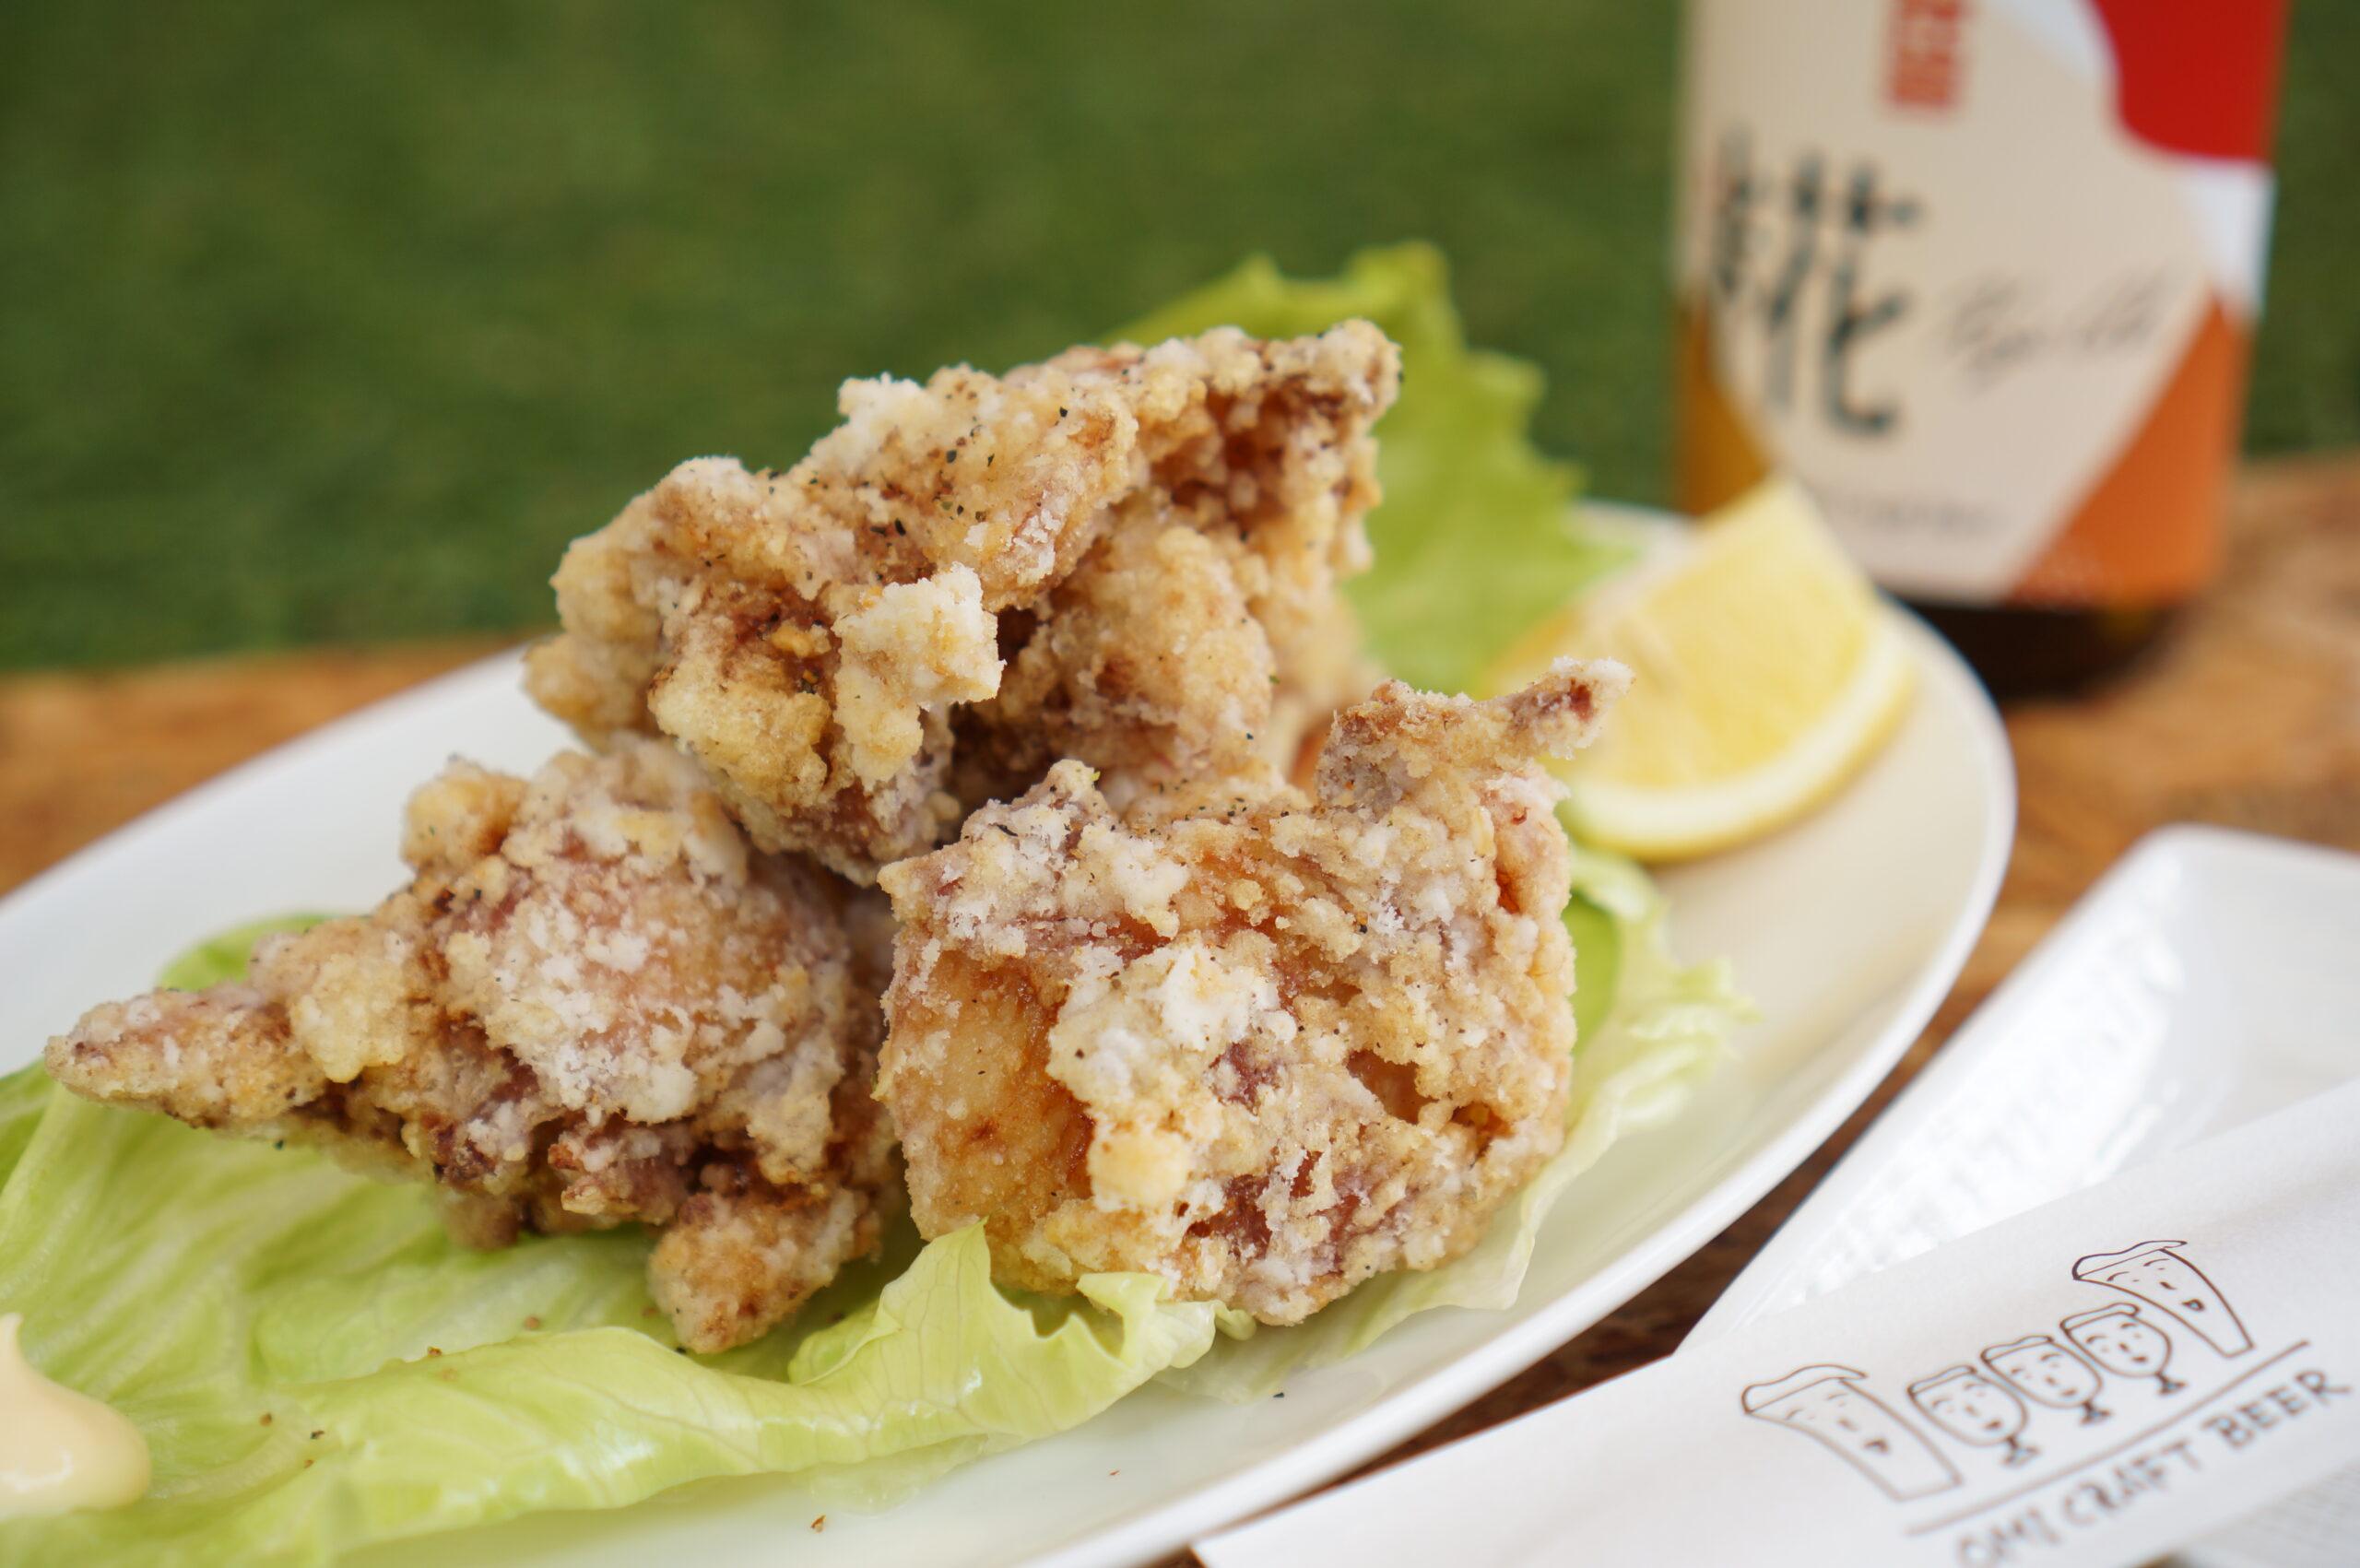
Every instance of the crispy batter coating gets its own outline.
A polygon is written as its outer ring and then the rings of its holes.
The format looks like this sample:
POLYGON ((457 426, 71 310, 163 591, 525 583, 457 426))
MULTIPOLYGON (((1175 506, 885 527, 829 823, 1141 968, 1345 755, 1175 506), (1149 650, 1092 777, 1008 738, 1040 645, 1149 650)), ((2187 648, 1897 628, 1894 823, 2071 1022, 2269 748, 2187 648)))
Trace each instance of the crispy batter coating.
POLYGON ((1530 690, 1485 703, 1425 695, 1395 682, 1338 717, 1307 796, 1268 771, 1177 789, 1136 786, 1120 814, 1081 762, 1061 762, 1022 799, 977 810, 953 845, 884 871, 901 928, 879 1091, 903 1135, 915 1220, 929 1237, 983 1220, 1001 1278, 1034 1289, 1063 1290, 1092 1270, 1150 1269, 1189 1298, 1222 1300, 1272 1324, 1294 1323, 1380 1270, 1433 1267, 1473 1245, 1493 1210, 1562 1145, 1573 1039, 1566 843, 1551 810, 1559 789, 1538 759, 1581 746, 1629 677, 1619 665, 1563 662, 1530 690))
POLYGON ((663 1228, 650 1263, 650 1288, 688 1347, 714 1350, 756 1338, 878 1241, 884 1216, 901 1201, 890 1124, 872 1098, 882 974, 848 927, 877 920, 846 908, 854 891, 807 864, 752 853, 691 763, 651 739, 598 757, 559 755, 529 781, 456 762, 411 798, 402 849, 417 878, 367 916, 336 920, 259 947, 248 980, 195 993, 164 991, 94 1009, 47 1050, 52 1076, 86 1097, 158 1110, 201 1127, 319 1142, 357 1165, 438 1180, 454 1234, 474 1245, 506 1244, 522 1228, 560 1233, 639 1220, 663 1228))
POLYGON ((856 881, 938 842, 982 799, 1027 787, 1057 757, 1182 775, 1237 770, 1251 756, 1286 757, 1304 727, 1350 694, 1356 637, 1335 585, 1367 563, 1362 520, 1377 497, 1369 430, 1398 390, 1398 350, 1371 324, 1351 321, 1316 337, 1262 343, 1231 328, 1153 347, 1080 348, 999 378, 955 366, 921 385, 888 378, 844 384, 841 424, 787 473, 755 473, 722 457, 685 463, 605 528, 574 543, 554 579, 564 631, 531 655, 528 690, 594 744, 655 730, 684 745, 761 848, 808 851, 856 881))

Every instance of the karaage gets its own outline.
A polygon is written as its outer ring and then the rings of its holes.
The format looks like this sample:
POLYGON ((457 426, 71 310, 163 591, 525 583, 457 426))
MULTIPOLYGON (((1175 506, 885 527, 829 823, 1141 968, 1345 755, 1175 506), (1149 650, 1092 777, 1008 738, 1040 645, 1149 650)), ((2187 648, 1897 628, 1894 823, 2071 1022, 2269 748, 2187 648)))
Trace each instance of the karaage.
POLYGON ((1308 726, 1353 692, 1357 642, 1336 584, 1368 560, 1362 519, 1377 498, 1370 429, 1398 391, 1398 352, 1373 325, 1350 321, 1315 337, 1263 342, 1229 328, 1152 347, 1081 348, 998 378, 957 366, 920 384, 886 378, 844 384, 841 425, 786 473, 756 473, 723 457, 685 463, 604 529, 574 543, 554 579, 564 631, 531 655, 528 690, 597 747, 651 730, 678 740, 761 848, 808 852, 856 881, 942 840, 974 806, 1027 788, 1058 757, 1177 777, 1235 771, 1256 755, 1284 760, 1308 726))
POLYGON ((1562 1146, 1573 1043, 1568 844, 1552 812, 1560 789, 1540 760, 1583 745, 1629 678, 1620 665, 1563 661, 1532 688, 1486 703, 1422 694, 1394 682, 1336 718, 1307 796, 1264 766, 1231 781, 1140 784, 1065 760, 1023 798, 975 811, 954 844, 887 868, 880 879, 902 920, 879 1091, 901 1130, 916 1222, 931 1237, 981 1220, 1004 1280, 1056 1291, 1092 1270, 1152 1270, 1189 1299, 1219 1299, 1275 1325, 1296 1322, 1380 1270, 1433 1267, 1473 1245, 1494 1209, 1562 1146))
POLYGON ((650 1288, 687 1347, 712 1351, 750 1339, 786 1316, 846 1260, 870 1250, 902 1198, 890 1125, 872 1096, 881 983, 871 913, 848 907, 860 894, 803 862, 752 852, 691 764, 661 741, 640 740, 600 757, 559 755, 529 781, 456 762, 411 798, 402 846, 416 879, 373 912, 264 942, 245 980, 195 993, 165 991, 94 1009, 46 1053, 52 1076, 88 1098, 155 1109, 202 1127, 320 1143, 354 1164, 435 1180, 454 1234, 475 1245, 503 1245, 524 1229, 561 1233, 639 1220, 662 1228, 649 1264, 650 1288))

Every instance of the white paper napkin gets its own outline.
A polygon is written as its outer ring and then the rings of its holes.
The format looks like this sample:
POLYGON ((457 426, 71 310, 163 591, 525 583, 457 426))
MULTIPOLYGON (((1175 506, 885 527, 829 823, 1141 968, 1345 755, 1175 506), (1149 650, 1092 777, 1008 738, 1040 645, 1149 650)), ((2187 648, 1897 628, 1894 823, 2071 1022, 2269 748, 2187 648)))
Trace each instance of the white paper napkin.
POLYGON ((1198 1544, 1211 1568, 1349 1561, 1368 1568, 1395 1563, 1755 1564, 2084 1564, 2141 1562, 2360 1460, 2360 1083, 2354 1083, 1863 1279, 1834 1293, 1412 1462, 1198 1544))

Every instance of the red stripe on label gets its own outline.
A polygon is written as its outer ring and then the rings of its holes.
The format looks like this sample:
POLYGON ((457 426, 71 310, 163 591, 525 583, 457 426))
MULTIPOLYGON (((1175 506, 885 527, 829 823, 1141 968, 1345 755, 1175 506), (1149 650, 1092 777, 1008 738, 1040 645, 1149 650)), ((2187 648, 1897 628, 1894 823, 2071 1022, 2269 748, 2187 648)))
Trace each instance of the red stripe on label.
POLYGON ((2118 118, 2130 134, 2162 151, 2199 157, 2265 160, 2271 145, 2288 0, 2092 0, 2112 40, 2118 68, 2118 118))

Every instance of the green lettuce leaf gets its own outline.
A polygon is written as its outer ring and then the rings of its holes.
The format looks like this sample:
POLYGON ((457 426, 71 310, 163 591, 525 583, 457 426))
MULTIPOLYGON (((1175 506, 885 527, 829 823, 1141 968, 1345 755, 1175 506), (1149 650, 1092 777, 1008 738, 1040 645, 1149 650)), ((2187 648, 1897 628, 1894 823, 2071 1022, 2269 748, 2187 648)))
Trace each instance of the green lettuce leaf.
POLYGON ((1443 1306, 1498 1309, 1513 1304, 1527 1271, 1541 1223, 1575 1178, 1590 1168, 1620 1136, 1668 1121, 1724 1057, 1733 1029, 1752 1015, 1725 961, 1683 966, 1672 958, 1664 937, 1664 902, 1642 868, 1615 855, 1576 848, 1574 897, 1565 919, 1576 940, 1576 1014, 1583 996, 1599 990, 1609 996, 1600 1022, 1579 1026, 1565 1146, 1495 1218, 1478 1246, 1438 1269, 1380 1276, 1295 1327, 1260 1328, 1242 1314, 1222 1313, 1224 1340, 1200 1361, 1160 1373, 1159 1381, 1204 1396, 1235 1401, 1266 1397, 1294 1373, 1354 1355, 1413 1314, 1443 1306))
POLYGON ((1432 245, 1410 243, 1363 251, 1332 280, 1289 279, 1262 255, 1123 329, 1121 336, 1142 343, 1232 324, 1262 337, 1316 333, 1351 316, 1372 320, 1402 348, 1404 372, 1400 399, 1377 427, 1383 501, 1367 521, 1375 564, 1346 587, 1375 652, 1389 672, 1427 690, 1465 691, 1517 634, 1630 555, 1628 545, 1582 531, 1571 504, 1580 483, 1576 467, 1541 454, 1528 435, 1543 387, 1540 371, 1526 361, 1469 347, 1449 293, 1447 264, 1432 245))
MULTIPOLYGON (((152 1491, 131 1508, 0 1524, 0 1562, 317 1563, 358 1549, 545 1510, 613 1508, 702 1477, 794 1472, 855 1506, 889 1501, 961 1462, 1081 1423, 1156 1373, 1198 1357, 1215 1338, 1211 1306, 1170 1302, 1149 1275, 1092 1276, 1076 1301, 1050 1303, 994 1288, 981 1232, 970 1230, 849 1272, 786 1331, 720 1358, 679 1354, 642 1283, 647 1240, 635 1232, 526 1242, 501 1253, 467 1253, 448 1243, 422 1190, 355 1178, 308 1150, 229 1141, 149 1114, 96 1106, 54 1089, 36 1067, 0 1081, 0 1301, 25 1314, 24 1350, 49 1375, 111 1403, 139 1425, 152 1450, 152 1491)), ((172 968, 183 981, 227 978, 243 963, 225 943, 172 968)))

